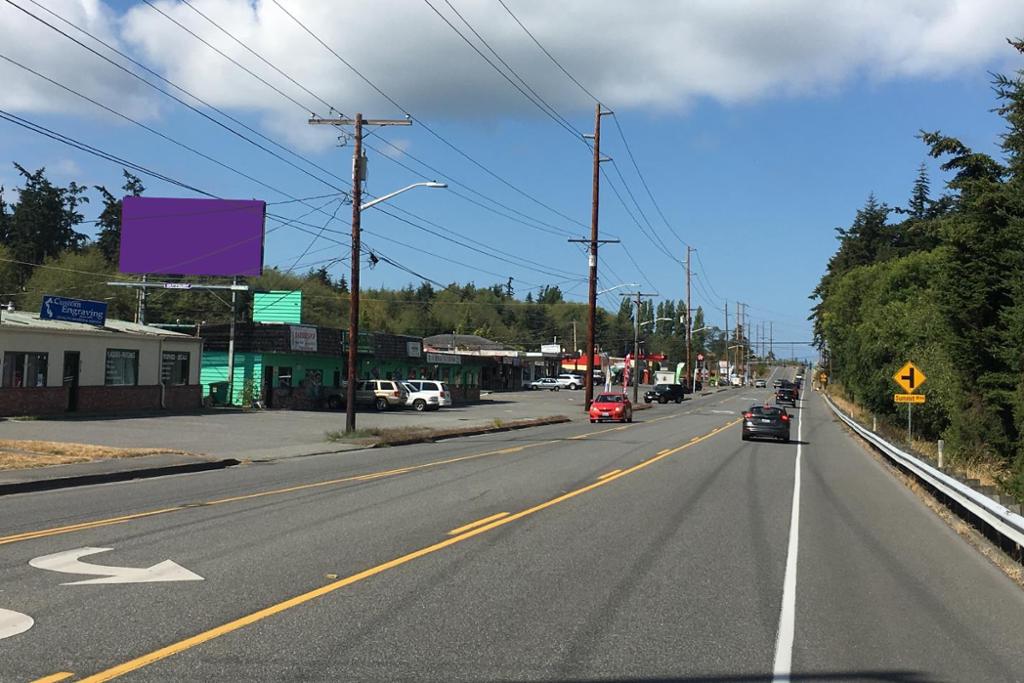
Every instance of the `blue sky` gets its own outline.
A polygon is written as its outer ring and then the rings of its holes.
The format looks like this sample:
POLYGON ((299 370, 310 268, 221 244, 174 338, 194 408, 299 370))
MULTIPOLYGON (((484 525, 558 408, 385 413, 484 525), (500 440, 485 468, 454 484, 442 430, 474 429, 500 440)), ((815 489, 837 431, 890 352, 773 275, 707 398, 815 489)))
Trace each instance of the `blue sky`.
MULTIPOLYGON (((560 62, 615 111, 649 188, 677 234, 700 251, 693 299, 721 326, 723 302, 745 301, 752 321, 773 321, 776 340, 810 340, 809 297, 836 245, 834 227, 847 225, 870 192, 891 205, 904 203, 920 162, 928 161, 936 194, 943 177, 915 136, 919 129, 939 129, 992 153, 1002 124, 994 114, 988 71, 1020 68, 1001 36, 1016 2, 864 3, 854 18, 793 0, 774 13, 770 3, 707 4, 650 3, 647 11, 624 16, 618 3, 596 3, 598 17, 589 20, 586 3, 571 2, 554 14, 535 1, 508 4, 560 62), (599 49, 579 36, 604 13, 599 49), (767 36, 751 27, 750 6, 762 17, 767 36)), ((280 1, 391 97, 469 156, 535 199, 536 203, 485 173, 417 125, 381 130, 369 142, 382 151, 384 138, 456 180, 528 217, 540 230, 486 211, 457 195, 473 195, 464 187, 412 191, 382 206, 392 211, 406 210, 504 253, 485 256, 371 210, 363 216, 366 244, 437 282, 512 283, 518 293, 557 282, 572 300, 585 301, 586 256, 566 238, 589 233, 591 162, 588 147, 525 100, 420 1, 388 0, 403 15, 396 23, 354 14, 344 28, 317 18, 314 3, 280 1)), ((0 76, 13 85, 0 95, 0 108, 221 196, 281 201, 329 193, 348 184, 351 146, 337 146, 328 127, 307 126, 308 113, 230 64, 144 5, 40 0, 41 4, 115 42, 129 54, 303 157, 300 172, 123 74, 8 6, 0 10, 0 52, 278 189, 266 189, 1 62, 0 76), (331 178, 309 163, 334 171, 331 178)), ((616 160, 602 184, 601 232, 624 242, 602 248, 601 287, 632 281, 676 300, 684 296, 682 267, 647 238, 613 193, 614 186, 646 229, 629 190, 665 245, 681 260, 686 247, 668 230, 639 180, 611 117, 603 118, 602 151, 616 160)), ((402 115, 269 3, 192 0, 313 92, 346 111, 391 118, 402 115)), ((594 105, 549 62, 494 1, 452 3, 537 92, 577 130, 591 131, 594 105)), ((118 187, 121 168, 0 120, 0 181, 9 188, 19 185, 10 162, 48 168, 53 179, 118 187)), ((347 253, 347 247, 285 227, 267 235, 266 263, 287 268, 306 250, 298 269, 347 253)), ((313 231, 346 243, 351 208, 328 198, 273 206, 273 213, 294 218, 324 205, 303 219, 313 231)), ((411 173, 371 149, 368 191, 379 195, 436 173, 411 173)), ((191 22, 195 30, 305 104, 311 99, 205 25, 191 22)), ((417 285, 415 277, 383 263, 363 270, 364 287, 417 285)), ((148 195, 189 196, 184 190, 144 176, 148 195)), ((157 3, 182 21, 196 16, 177 2, 157 3)), ((617 295, 602 296, 605 307, 617 307, 617 295)), ((85 213, 92 220, 100 207, 96 198, 85 213)), ((418 168, 414 160, 393 152, 398 161, 418 168)), ((333 263, 332 273, 347 271, 347 263, 333 263)))

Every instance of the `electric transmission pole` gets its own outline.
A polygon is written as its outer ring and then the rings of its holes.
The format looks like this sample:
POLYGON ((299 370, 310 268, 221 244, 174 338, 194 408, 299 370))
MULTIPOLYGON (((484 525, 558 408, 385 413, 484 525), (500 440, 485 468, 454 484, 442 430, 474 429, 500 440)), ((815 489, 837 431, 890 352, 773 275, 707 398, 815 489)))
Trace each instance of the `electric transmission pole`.
POLYGON ((636 310, 635 316, 634 333, 633 358, 633 404, 638 403, 639 373, 639 339, 640 321, 642 298, 652 298, 659 295, 656 293, 644 293, 638 290, 637 292, 628 294, 623 294, 623 296, 635 296, 636 310))
MULTIPOLYGON (((686 353, 686 370, 688 378, 695 376, 692 364, 692 322, 691 299, 691 253, 694 249, 687 244, 686 263, 686 329, 685 333, 686 353)), ((690 385, 691 394, 695 389, 695 385, 690 385)))
POLYGON ((366 177, 366 160, 362 143, 362 131, 364 125, 382 126, 387 125, 411 125, 411 120, 364 119, 361 113, 357 113, 354 119, 342 118, 325 119, 321 118, 311 118, 307 123, 315 125, 354 125, 354 138, 352 172, 353 183, 351 196, 352 208, 350 264, 351 268, 349 284, 350 298, 348 347, 347 360, 346 414, 346 432, 355 431, 355 404, 358 362, 358 348, 360 289, 359 278, 360 274, 361 236, 362 185, 366 177))
POLYGON ((593 159, 591 235, 589 240, 577 239, 570 239, 569 242, 589 243, 588 265, 589 269, 588 316, 587 345, 587 360, 585 382, 585 410, 589 410, 593 397, 593 389, 595 341, 598 248, 600 244, 617 242, 620 240, 599 240, 599 214, 600 164, 611 159, 602 157, 600 151, 600 139, 601 117, 613 113, 609 111, 603 111, 599 102, 596 106, 594 136, 584 135, 584 137, 592 137, 594 154, 593 159))

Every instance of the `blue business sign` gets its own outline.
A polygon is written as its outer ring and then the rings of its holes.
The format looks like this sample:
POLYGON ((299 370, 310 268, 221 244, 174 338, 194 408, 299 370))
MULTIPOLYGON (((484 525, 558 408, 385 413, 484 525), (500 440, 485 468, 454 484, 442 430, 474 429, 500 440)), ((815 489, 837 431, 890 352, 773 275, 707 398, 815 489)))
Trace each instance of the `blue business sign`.
POLYGON ((56 320, 101 326, 105 325, 107 306, 106 302, 101 302, 46 295, 43 298, 39 316, 41 320, 56 320))

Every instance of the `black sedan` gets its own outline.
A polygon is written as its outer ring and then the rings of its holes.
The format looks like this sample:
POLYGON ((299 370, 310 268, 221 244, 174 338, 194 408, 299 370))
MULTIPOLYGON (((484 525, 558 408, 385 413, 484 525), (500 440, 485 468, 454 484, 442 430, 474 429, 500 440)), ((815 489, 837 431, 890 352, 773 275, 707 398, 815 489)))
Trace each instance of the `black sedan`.
POLYGON ((645 392, 644 397, 645 403, 657 402, 663 404, 673 401, 680 404, 684 399, 684 387, 680 384, 656 384, 652 390, 645 392))
POLYGON ((769 437, 789 442, 791 418, 785 409, 775 406, 767 406, 755 405, 743 414, 744 420, 742 428, 742 440, 746 441, 756 437, 769 437))

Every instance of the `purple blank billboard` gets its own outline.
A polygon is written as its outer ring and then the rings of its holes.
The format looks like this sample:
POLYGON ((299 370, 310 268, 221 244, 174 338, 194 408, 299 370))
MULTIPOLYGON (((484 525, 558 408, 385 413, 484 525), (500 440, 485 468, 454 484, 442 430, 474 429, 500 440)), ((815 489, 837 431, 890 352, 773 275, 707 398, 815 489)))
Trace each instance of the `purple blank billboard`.
POLYGON ((128 196, 123 199, 119 268, 121 272, 142 274, 228 276, 257 276, 262 273, 264 238, 265 203, 257 200, 240 200, 161 198, 128 196))

